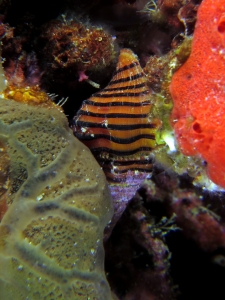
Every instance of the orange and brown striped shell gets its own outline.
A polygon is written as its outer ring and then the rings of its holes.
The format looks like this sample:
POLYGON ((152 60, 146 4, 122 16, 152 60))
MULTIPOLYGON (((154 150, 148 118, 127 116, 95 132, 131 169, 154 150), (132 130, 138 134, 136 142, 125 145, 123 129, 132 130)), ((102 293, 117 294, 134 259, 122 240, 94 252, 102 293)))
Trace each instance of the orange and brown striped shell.
MULTIPOLYGON (((151 109, 150 92, 146 83, 146 78, 140 65, 136 55, 129 49, 123 49, 120 53, 119 59, 114 76, 107 87, 101 91, 96 93, 90 98, 84 101, 82 107, 74 118, 74 123, 73 127, 75 135, 92 151, 104 171, 109 182, 114 183, 124 183, 130 186, 135 185, 136 190, 140 184, 139 182, 148 176, 152 169, 152 162, 151 151, 156 146, 155 138, 155 134, 160 125, 160 120, 151 120, 149 114, 151 109)), ((129 192, 126 196, 131 198, 129 192)))

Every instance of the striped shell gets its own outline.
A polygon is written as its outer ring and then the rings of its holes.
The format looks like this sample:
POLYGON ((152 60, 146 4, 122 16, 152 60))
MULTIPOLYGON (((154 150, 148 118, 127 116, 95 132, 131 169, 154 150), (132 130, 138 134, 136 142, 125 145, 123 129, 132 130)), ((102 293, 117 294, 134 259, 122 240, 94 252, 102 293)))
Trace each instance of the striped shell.
MULTIPOLYGON (((131 198, 142 181, 148 176, 152 169, 152 161, 151 152, 155 145, 155 134, 160 124, 159 120, 151 120, 149 116, 151 108, 150 95, 150 91, 147 86, 145 76, 137 58, 131 50, 127 49, 122 49, 120 55, 115 74, 107 87, 90 98, 84 101, 82 107, 74 118, 74 123, 73 127, 76 137, 89 147, 102 167, 110 183, 123 183, 123 187, 129 186, 129 191, 125 191, 125 198, 129 197, 131 198), (134 186, 131 192, 130 186, 134 186)), ((116 189, 118 192, 118 184, 116 189)))

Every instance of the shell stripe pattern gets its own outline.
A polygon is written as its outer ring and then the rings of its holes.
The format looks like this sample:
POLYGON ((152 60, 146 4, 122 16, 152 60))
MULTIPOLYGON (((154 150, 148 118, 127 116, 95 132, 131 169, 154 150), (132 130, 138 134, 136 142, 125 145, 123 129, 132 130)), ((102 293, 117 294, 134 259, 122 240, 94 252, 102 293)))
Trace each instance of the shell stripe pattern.
POLYGON ((157 120, 153 121, 149 121, 149 116, 151 105, 149 98, 150 91, 147 86, 146 82, 146 78, 135 54, 130 49, 122 49, 120 55, 116 70, 112 79, 106 88, 99 92, 94 94, 90 99, 84 101, 82 107, 78 112, 74 119, 74 132, 77 138, 90 148, 103 168, 108 178, 119 181, 123 180, 123 176, 115 177, 113 173, 126 173, 128 170, 149 171, 150 167, 150 158, 146 156, 146 152, 151 151, 155 146, 155 132, 159 125, 157 120))

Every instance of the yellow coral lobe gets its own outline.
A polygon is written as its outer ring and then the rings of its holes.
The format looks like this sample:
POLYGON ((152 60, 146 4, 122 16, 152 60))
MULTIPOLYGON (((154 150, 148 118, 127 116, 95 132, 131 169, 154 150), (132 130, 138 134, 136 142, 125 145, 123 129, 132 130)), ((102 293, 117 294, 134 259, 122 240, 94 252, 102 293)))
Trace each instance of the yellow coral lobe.
POLYGON ((58 108, 62 112, 62 108, 56 105, 47 94, 43 91, 42 91, 38 85, 30 87, 31 86, 20 87, 13 85, 9 85, 2 93, 2 97, 6 99, 11 99, 25 104, 34 105, 41 105, 45 107, 52 108, 58 108))
POLYGON ((112 204, 105 177, 101 169, 88 149, 74 137, 66 118, 57 108, 47 109, 41 105, 28 105, 22 101, 0 99, 0 144, 4 144, 10 161, 10 176, 8 190, 4 195, 10 204, 0 223, 0 298, 6 300, 22 300, 26 299, 37 300, 45 299, 64 300, 111 300, 112 296, 104 272, 103 231, 112 214, 112 204))

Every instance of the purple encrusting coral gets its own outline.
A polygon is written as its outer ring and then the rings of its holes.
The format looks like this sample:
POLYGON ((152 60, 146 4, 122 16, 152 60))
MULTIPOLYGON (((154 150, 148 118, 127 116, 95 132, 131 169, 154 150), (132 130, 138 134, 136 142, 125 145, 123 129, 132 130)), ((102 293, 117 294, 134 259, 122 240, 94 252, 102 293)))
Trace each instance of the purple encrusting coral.
MULTIPOLYGON (((69 98, 63 108, 70 122, 85 99, 89 99, 99 85, 103 88, 108 84, 114 70, 119 50, 123 48, 129 48, 137 55, 144 70, 149 88, 152 92, 149 99, 152 106, 152 118, 160 118, 162 125, 156 136, 157 146, 152 156, 153 171, 147 174, 130 170, 127 174, 126 183, 115 184, 110 182, 109 186, 114 203, 115 213, 105 232, 105 267, 106 275, 112 290, 119 300, 159 300, 224 299, 225 257, 225 195, 223 191, 207 192, 206 188, 205 163, 199 158, 194 160, 189 157, 185 157, 173 149, 176 145, 168 119, 172 106, 172 100, 169 93, 169 84, 174 71, 187 59, 190 52, 192 36, 196 20, 196 16, 201 0, 160 0, 156 1, 138 0, 68 0, 58 3, 52 0, 48 9, 44 0, 37 1, 20 0, 3 0, 0 4, 0 33, 2 44, 3 65, 9 86, 6 94, 19 98, 23 92, 24 97, 31 91, 45 91, 52 100, 58 101, 69 98), (167 139, 172 145, 169 150, 166 144, 167 139), (169 138, 163 136, 169 132, 169 138)), ((10 164, 6 155, 6 149, 2 147, 0 166, 3 171, 1 177, 0 218, 3 218, 7 209, 4 196, 7 189, 10 164)))

